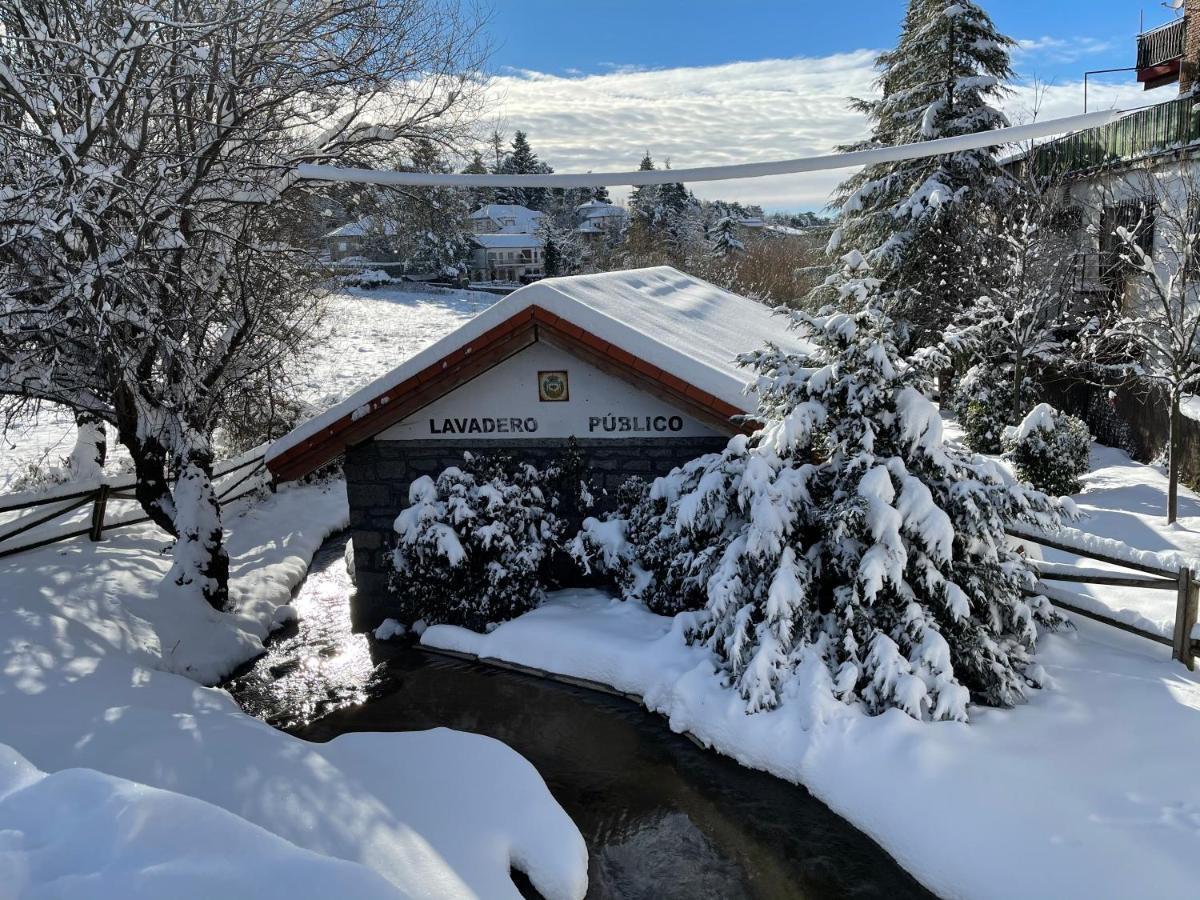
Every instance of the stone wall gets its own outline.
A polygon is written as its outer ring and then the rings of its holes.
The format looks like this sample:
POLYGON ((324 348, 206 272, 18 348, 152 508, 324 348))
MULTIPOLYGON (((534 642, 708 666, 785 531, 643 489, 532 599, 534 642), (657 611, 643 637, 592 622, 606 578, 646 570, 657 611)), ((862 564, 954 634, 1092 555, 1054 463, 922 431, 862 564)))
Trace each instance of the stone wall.
MULTIPOLYGON (((541 467, 560 458, 568 442, 562 438, 497 442, 395 441, 370 441, 350 449, 344 458, 354 549, 356 595, 351 607, 355 629, 372 628, 389 615, 388 554, 394 543, 393 521, 407 504, 410 482, 423 475, 435 476, 447 467, 461 464, 464 452, 481 453, 503 451, 541 467)), ((600 512, 613 503, 616 490, 632 474, 651 479, 699 455, 723 449, 728 440, 724 437, 618 439, 614 440, 579 440, 579 448, 590 471, 592 484, 608 493, 597 497, 600 512)))

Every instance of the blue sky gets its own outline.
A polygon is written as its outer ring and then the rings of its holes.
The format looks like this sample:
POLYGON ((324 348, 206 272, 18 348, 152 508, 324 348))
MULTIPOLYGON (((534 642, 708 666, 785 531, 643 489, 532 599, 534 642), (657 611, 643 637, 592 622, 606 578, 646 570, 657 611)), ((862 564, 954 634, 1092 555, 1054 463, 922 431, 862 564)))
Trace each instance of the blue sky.
MULTIPOLYGON (((708 65, 747 60, 825 55, 863 48, 877 48, 893 44, 905 4, 902 0, 846 0, 839 2, 804 0, 722 0, 496 0, 489 30, 495 41, 494 68, 533 69, 551 74, 600 73, 619 67, 668 67, 708 65)), ((1145 9, 1147 28, 1169 19, 1172 14, 1156 2, 1142 3, 1119 0, 994 0, 983 4, 1002 31, 1018 39, 1054 38, 1077 44, 1061 48, 1067 60, 1038 60, 1035 73, 1042 77, 1076 77, 1086 68, 1129 65, 1141 10, 1145 9)))
MULTIPOLYGON (((723 0, 494 0, 488 33, 492 43, 493 101, 489 107, 490 122, 509 135, 518 128, 527 131, 535 151, 559 171, 631 170, 647 149, 658 163, 668 159, 677 167, 763 161, 823 153, 866 136, 866 122, 846 108, 846 97, 869 95, 873 89, 873 51, 894 44, 905 4, 902 0, 723 0)), ((1012 61, 1019 77, 1002 106, 1013 122, 1081 113, 1084 70, 1131 65, 1141 9, 1150 28, 1173 17, 1155 0, 990 0, 984 4, 1002 31, 1020 42, 1012 61)), ((695 185, 697 195, 758 203, 770 210, 820 209, 844 172, 695 185)), ((1173 87, 1143 94, 1130 72, 1091 78, 1091 107, 1127 107, 1169 99, 1173 87)))

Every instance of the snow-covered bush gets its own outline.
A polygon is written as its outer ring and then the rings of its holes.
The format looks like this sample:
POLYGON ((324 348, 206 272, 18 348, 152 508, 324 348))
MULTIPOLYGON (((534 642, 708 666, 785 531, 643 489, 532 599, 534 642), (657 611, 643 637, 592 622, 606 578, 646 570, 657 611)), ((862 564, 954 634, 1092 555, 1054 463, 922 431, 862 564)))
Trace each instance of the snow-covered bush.
POLYGON ((434 479, 423 475, 410 485, 409 504, 394 521, 398 539, 393 554, 392 590, 400 605, 400 621, 457 624, 478 630, 535 608, 543 596, 541 570, 563 535, 564 523, 556 512, 557 499, 548 486, 557 475, 552 466, 543 471, 529 464, 516 464, 502 456, 485 457, 465 454, 463 466, 447 468, 434 479))
POLYGON ((1016 429, 1005 436, 1005 449, 1020 477, 1038 489, 1054 496, 1071 494, 1081 490, 1080 477, 1088 471, 1090 442, 1091 438, 1086 424, 1080 419, 1058 411, 1048 404, 1040 403, 1028 414, 1016 429))
MULTIPOLYGON (((757 371, 758 430, 655 481, 625 526, 632 562, 648 573, 638 595, 657 608, 702 606, 689 620, 689 639, 710 647, 751 712, 777 706, 789 682, 801 677, 874 714, 896 707, 916 718, 966 720, 968 701, 1004 706, 1019 702, 1037 678, 1030 656, 1039 624, 1055 628, 1062 620, 1043 597, 1026 597, 1037 581, 1029 563, 1009 546, 1004 528, 1015 520, 1050 528, 1060 520, 1057 503, 1013 479, 1001 466, 943 442, 941 418, 919 370, 906 364, 897 351, 892 322, 873 304, 857 314, 792 315, 820 350, 812 359, 768 348, 742 358, 757 371)), ((874 281, 862 278, 868 300, 876 296, 874 281)))
POLYGON ((979 453, 997 454, 1002 452, 1004 431, 1011 421, 1013 400, 1010 380, 1001 372, 985 364, 978 364, 969 368, 957 382, 953 399, 953 407, 963 428, 965 444, 972 450, 979 453))
POLYGON ((368 269, 339 276, 337 280, 342 286, 369 289, 382 287, 392 283, 393 279, 384 271, 377 269, 368 269))

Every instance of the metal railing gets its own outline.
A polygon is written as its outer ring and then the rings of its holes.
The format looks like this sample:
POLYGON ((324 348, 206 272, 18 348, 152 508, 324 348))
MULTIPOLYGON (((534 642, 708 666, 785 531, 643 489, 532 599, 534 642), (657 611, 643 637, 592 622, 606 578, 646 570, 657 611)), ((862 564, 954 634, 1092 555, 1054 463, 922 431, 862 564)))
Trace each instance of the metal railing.
POLYGON ((1180 18, 1137 36, 1137 68, 1142 69, 1153 67, 1182 57, 1185 51, 1186 41, 1186 18, 1180 18))
POLYGON ((1059 175, 1091 169, 1185 146, 1200 141, 1200 116, 1193 97, 1183 97, 1140 110, 1106 125, 1073 133, 1038 146, 1033 155, 1037 172, 1044 176, 1059 175))
POLYGON ((1056 606, 1172 648, 1172 658, 1181 662, 1190 670, 1194 670, 1196 657, 1200 652, 1200 641, 1194 638, 1200 604, 1200 581, 1196 577, 1192 563, 1153 553, 1134 554, 1139 558, 1117 553, 1118 542, 1090 537, 1091 543, 1113 544, 1114 553, 1109 554, 1088 545, 1089 541, 1076 539, 1079 533, 1072 529, 1046 534, 1010 527, 1006 532, 1015 539, 1118 567, 1127 571, 1098 570, 1046 562, 1041 560, 1034 561, 1040 581, 1132 587, 1148 590, 1168 590, 1176 593, 1176 613, 1171 637, 1084 607, 1070 598, 1054 592, 1046 592, 1047 598, 1056 606))
MULTIPOLYGON (((86 535, 93 541, 102 541, 104 532, 151 521, 137 503, 134 491, 136 479, 132 474, 113 478, 63 484, 42 490, 0 495, 0 558, 86 535), (92 510, 85 520, 76 512, 89 504, 92 510), (122 503, 125 509, 116 512, 109 506, 115 501, 133 501, 122 503)), ((265 472, 265 445, 239 457, 217 464, 213 473, 219 501, 230 502, 256 490, 262 485, 257 477, 265 472)))

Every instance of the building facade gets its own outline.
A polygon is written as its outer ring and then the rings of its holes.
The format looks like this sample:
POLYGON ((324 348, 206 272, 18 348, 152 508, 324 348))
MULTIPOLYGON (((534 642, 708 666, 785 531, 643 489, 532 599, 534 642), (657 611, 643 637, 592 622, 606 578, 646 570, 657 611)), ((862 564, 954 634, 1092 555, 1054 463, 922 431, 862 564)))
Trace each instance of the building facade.
POLYGON ((352 610, 357 628, 370 628, 390 615, 390 553, 395 544, 394 519, 408 504, 412 480, 461 463, 463 453, 504 452, 521 461, 544 465, 560 458, 568 444, 579 447, 597 495, 595 514, 613 505, 617 489, 631 476, 653 478, 702 454, 721 450, 743 426, 737 418, 755 408, 736 356, 772 341, 797 352, 808 349, 764 306, 666 267, 542 280, 513 293, 333 409, 298 427, 268 450, 268 468, 278 480, 297 478, 343 456, 353 534, 356 587, 352 610))

